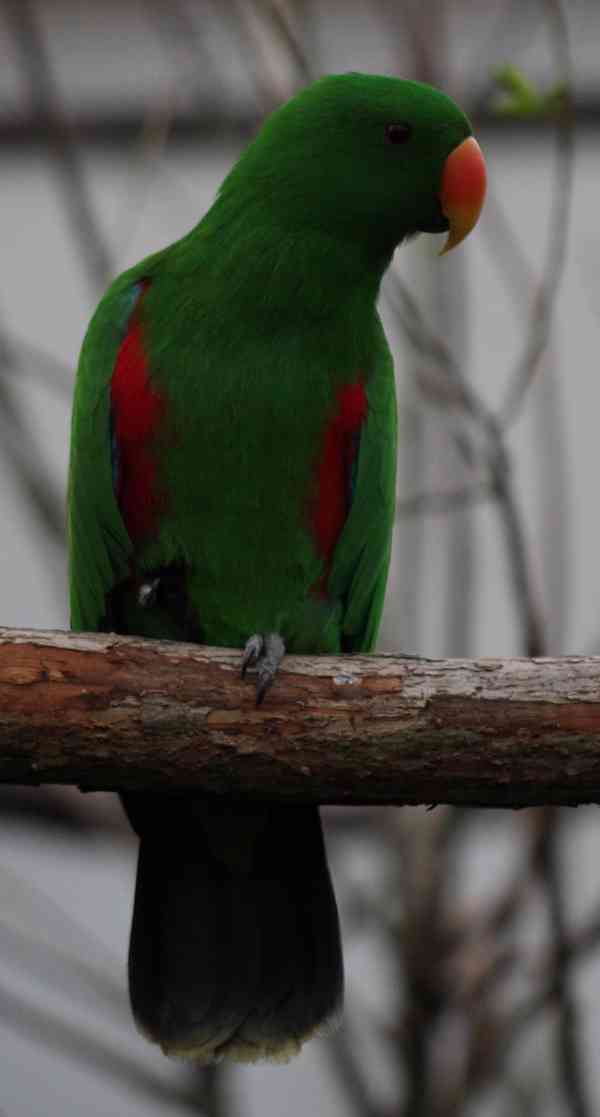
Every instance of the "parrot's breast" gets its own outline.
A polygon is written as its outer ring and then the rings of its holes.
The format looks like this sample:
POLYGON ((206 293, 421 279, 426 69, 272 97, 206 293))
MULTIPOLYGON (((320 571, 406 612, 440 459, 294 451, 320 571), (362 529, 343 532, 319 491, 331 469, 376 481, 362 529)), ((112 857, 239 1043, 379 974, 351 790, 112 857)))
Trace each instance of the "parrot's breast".
POLYGON ((338 574, 333 597, 330 584, 357 491, 371 405, 374 360, 367 327, 357 343, 353 332, 336 322, 326 337, 321 329, 283 332, 276 351, 270 334, 234 322, 226 331, 206 328, 212 303, 203 292, 171 288, 171 278, 156 275, 140 284, 116 357, 111 383, 114 492, 133 547, 128 625, 148 631, 152 615, 157 618, 152 630, 208 643, 242 645, 252 632, 279 632, 290 649, 335 651, 339 645, 342 602, 338 574), (143 616, 134 599, 141 586, 156 587, 143 616), (177 582, 177 601, 169 590, 177 582))

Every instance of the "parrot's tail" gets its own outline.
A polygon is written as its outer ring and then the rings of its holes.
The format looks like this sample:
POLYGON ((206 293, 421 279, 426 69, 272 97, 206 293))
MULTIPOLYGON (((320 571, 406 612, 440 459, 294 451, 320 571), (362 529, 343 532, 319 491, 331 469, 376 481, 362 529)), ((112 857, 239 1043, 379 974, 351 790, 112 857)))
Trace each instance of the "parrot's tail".
POLYGON ((244 1063, 263 1058, 284 1061, 297 1052, 305 1039, 332 1026, 340 1015, 343 993, 343 971, 337 910, 328 870, 318 809, 310 806, 218 805, 214 800, 136 793, 123 796, 124 808, 141 839, 129 958, 129 977, 132 1008, 138 1027, 167 1054, 187 1056, 208 1063, 224 1056, 244 1063))

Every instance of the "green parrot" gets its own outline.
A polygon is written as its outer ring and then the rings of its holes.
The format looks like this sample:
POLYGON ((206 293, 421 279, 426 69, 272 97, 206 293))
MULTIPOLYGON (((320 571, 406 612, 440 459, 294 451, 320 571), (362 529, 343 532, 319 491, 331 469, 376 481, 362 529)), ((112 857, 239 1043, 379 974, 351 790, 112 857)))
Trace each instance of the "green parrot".
MULTIPOLYGON (((448 232, 447 249, 463 239, 476 222, 485 194, 485 165, 466 116, 445 94, 421 83, 350 72, 319 79, 272 114, 228 175, 207 215, 185 237, 128 270, 112 283, 93 316, 81 352, 73 408, 69 500, 71 628, 110 631, 241 648, 241 668, 256 671, 256 701, 261 702, 285 653, 367 653, 374 645, 384 598, 395 504, 396 409, 392 360, 375 306, 381 280, 397 245, 415 232, 448 232)), ((140 843, 129 958, 130 997, 137 1026, 164 1051, 201 1061, 286 1059, 339 1018, 344 988, 339 926, 317 807, 229 801, 182 789, 181 794, 123 793, 123 804, 140 843)))

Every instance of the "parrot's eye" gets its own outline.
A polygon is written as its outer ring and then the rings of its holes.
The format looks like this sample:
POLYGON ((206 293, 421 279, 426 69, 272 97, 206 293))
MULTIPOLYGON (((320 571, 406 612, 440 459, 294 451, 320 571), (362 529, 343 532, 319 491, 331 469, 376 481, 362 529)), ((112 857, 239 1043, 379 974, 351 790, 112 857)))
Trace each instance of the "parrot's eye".
POLYGON ((410 138, 412 130, 408 123, 399 122, 387 124, 385 131, 386 140, 392 144, 403 144, 410 138))

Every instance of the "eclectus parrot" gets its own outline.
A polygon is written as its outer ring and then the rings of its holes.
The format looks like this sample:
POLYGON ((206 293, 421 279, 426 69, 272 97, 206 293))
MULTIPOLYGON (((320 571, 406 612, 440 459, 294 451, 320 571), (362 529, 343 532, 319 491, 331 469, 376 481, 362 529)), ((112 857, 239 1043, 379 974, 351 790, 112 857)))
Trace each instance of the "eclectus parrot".
MULTIPOLYGON (((69 510, 72 627, 239 647, 243 669, 256 667, 258 702, 271 682, 283 653, 367 652, 374 645, 384 597, 395 503, 396 409, 392 360, 375 306, 381 280, 398 243, 418 232, 449 232, 446 249, 464 238, 477 220, 485 192, 485 165, 466 116, 446 95, 422 83, 353 73, 319 79, 270 116, 225 180, 210 211, 188 235, 128 270, 113 282, 96 310, 82 348, 73 410, 69 510)), ((132 1010, 140 1029, 166 1053, 215 1060, 287 1059, 314 1033, 328 1028, 340 1013, 344 985, 338 921, 317 807, 227 802, 201 793, 123 793, 123 804, 140 843, 129 961, 132 1010)))

